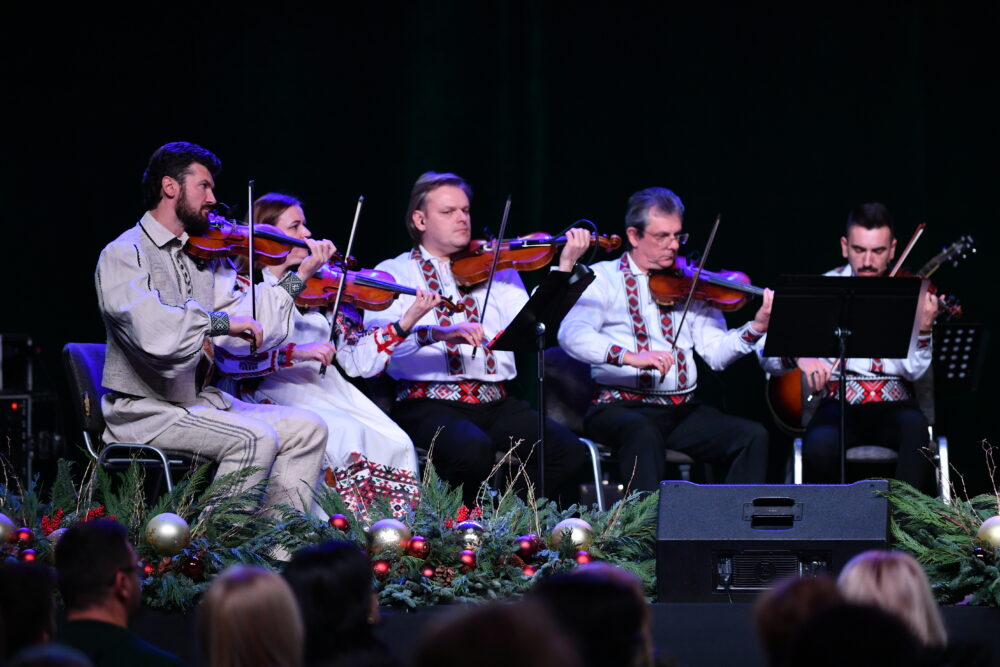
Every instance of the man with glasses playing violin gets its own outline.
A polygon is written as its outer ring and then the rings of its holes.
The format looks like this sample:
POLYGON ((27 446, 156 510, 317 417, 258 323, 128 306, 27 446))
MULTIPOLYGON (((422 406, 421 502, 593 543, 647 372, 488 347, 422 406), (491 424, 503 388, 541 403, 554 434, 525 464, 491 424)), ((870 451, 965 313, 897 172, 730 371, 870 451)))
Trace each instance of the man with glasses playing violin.
MULTIPOLYGON (((515 447, 520 459, 533 462, 536 456, 529 456, 538 438, 537 413, 524 401, 508 396, 506 383, 517 375, 512 352, 487 350, 479 347, 509 324, 529 298, 516 270, 498 271, 494 277, 485 314, 486 283, 460 289, 451 270, 451 259, 468 249, 471 241, 470 186, 455 174, 427 172, 414 183, 405 221, 414 246, 412 250, 379 264, 376 269, 389 272, 400 283, 462 299, 464 313, 450 313, 441 306, 423 316, 392 355, 387 373, 397 380, 396 399, 391 415, 420 449, 433 445, 432 460, 439 475, 453 485, 462 484, 465 503, 471 507, 495 464, 495 454, 515 447)), ((567 428, 549 420, 546 430, 544 459, 546 495, 566 503, 575 501, 577 475, 586 461, 586 449, 567 428)), ((557 267, 545 280, 568 280, 575 263, 588 247, 590 236, 587 230, 570 230, 557 267)), ((397 322, 414 297, 403 295, 386 310, 374 313, 366 325, 382 326, 397 322)))
POLYGON ((239 354, 248 354, 250 339, 262 350, 280 346, 292 332, 293 298, 303 289, 303 281, 331 256, 331 243, 310 242, 310 256, 302 262, 298 275, 290 272, 277 286, 256 291, 256 319, 250 317, 251 305, 246 288, 228 259, 198 260, 183 250, 190 235, 204 234, 208 227, 208 215, 214 203, 214 177, 222 165, 214 154, 194 144, 179 142, 164 145, 153 154, 143 177, 143 195, 148 210, 136 226, 123 233, 102 251, 95 274, 99 306, 108 332, 103 384, 110 392, 101 400, 109 441, 150 444, 169 450, 186 452, 219 462, 219 476, 255 465, 261 470, 245 480, 249 486, 270 476, 266 505, 289 504, 304 509, 303 500, 311 497, 311 484, 317 480, 327 437, 326 425, 311 412, 294 408, 244 403, 213 387, 204 387, 199 375, 208 363, 209 341, 239 354))
POLYGON ((701 301, 692 301, 680 331, 684 300, 668 306, 655 303, 649 289, 649 273, 674 268, 680 249, 689 236, 683 229, 683 203, 671 190, 655 187, 636 192, 629 199, 625 225, 629 250, 618 259, 591 265, 597 276, 564 320, 559 332, 559 344, 572 356, 591 365, 591 373, 597 383, 597 394, 584 422, 588 436, 611 447, 619 455, 622 479, 635 490, 655 490, 665 474, 665 450, 683 452, 697 460, 725 465, 727 483, 763 483, 768 451, 768 432, 758 423, 725 414, 696 400, 697 373, 693 353, 697 352, 710 367, 719 371, 754 349, 755 344, 767 330, 773 294, 767 289, 753 321, 734 329, 727 329, 722 313, 701 301))
MULTIPOLYGON (((847 424, 846 443, 848 447, 857 442, 878 443, 898 449, 896 477, 929 492, 933 479, 933 467, 920 450, 928 443, 927 420, 916 401, 913 383, 926 373, 932 363, 931 340, 933 323, 939 309, 936 296, 928 294, 917 314, 920 324, 917 342, 906 359, 850 359, 847 363, 848 375, 846 420, 847 424)), ((818 406, 809 422, 803 440, 803 478, 808 483, 833 483, 839 481, 840 453, 838 392, 840 375, 830 360, 763 358, 763 368, 773 375, 781 375, 796 368, 802 370, 804 384, 817 400, 818 406)), ((831 276, 879 277, 886 274, 897 251, 891 216, 883 204, 874 202, 860 205, 849 214, 844 236, 840 238, 841 253, 848 263, 823 275, 831 276)))

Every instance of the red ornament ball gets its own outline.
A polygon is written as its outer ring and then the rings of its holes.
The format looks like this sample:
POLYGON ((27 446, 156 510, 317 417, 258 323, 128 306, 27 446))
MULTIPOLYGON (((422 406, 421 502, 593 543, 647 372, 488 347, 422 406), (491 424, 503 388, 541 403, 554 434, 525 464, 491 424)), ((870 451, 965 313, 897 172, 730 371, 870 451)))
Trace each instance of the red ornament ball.
POLYGON ((466 570, 474 568, 476 564, 476 555, 474 551, 468 550, 462 550, 459 555, 460 560, 466 570))
POLYGON ((581 565, 591 562, 591 558, 590 554, 586 551, 578 551, 575 555, 575 559, 577 563, 581 565))
POLYGON ((16 541, 25 546, 31 544, 34 540, 34 533, 29 527, 22 527, 17 530, 14 536, 16 541))
POLYGON ((350 527, 350 524, 346 516, 342 514, 334 514, 329 517, 328 523, 333 527, 344 532, 348 531, 350 527))
POLYGON ((537 569, 534 565, 525 565, 522 571, 525 577, 528 578, 532 577, 536 573, 537 569))
POLYGON ((384 560, 377 560, 372 563, 372 568, 376 575, 382 576, 388 573, 390 569, 390 565, 388 561, 384 560))
POLYGON ((181 572, 193 580, 198 580, 203 577, 205 568, 204 563, 200 557, 193 556, 186 559, 181 563, 180 568, 181 572))
POLYGON ((429 566, 425 566, 421 571, 422 575, 427 578, 433 578, 435 574, 435 568, 429 566))
POLYGON ((518 555, 522 558, 530 558, 536 555, 541 547, 541 541, 534 533, 524 535, 518 538, 518 555))
POLYGON ((34 562, 37 556, 36 551, 32 549, 23 549, 19 554, 19 559, 24 562, 34 562))
POLYGON ((151 564, 145 560, 140 560, 138 564, 142 572, 143 576, 147 577, 152 575, 155 571, 155 567, 151 564))
POLYGON ((406 550, 409 555, 420 558, 426 558, 430 552, 430 543, 422 536, 417 535, 411 538, 407 546, 406 550))

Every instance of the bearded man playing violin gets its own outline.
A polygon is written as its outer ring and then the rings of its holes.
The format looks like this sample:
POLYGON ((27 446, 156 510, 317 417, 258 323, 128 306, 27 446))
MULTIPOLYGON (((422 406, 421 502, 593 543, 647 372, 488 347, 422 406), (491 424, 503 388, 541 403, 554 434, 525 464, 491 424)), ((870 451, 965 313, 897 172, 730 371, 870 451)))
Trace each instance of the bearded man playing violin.
MULTIPOLYGON (((849 447, 857 443, 881 444, 899 450, 896 477, 929 492, 933 479, 933 467, 920 450, 928 443, 928 422, 916 401, 913 383, 926 374, 932 361, 931 342, 932 327, 938 311, 937 297, 927 294, 916 315, 919 319, 919 333, 915 346, 904 359, 848 359, 847 364, 847 400, 845 445, 849 447)), ((831 483, 839 481, 840 455, 838 388, 841 374, 830 359, 789 359, 763 358, 763 368, 773 375, 780 375, 796 368, 802 370, 804 387, 819 401, 815 413, 809 421, 803 441, 803 477, 807 483, 831 483)), ((891 216, 883 204, 875 202, 860 205, 849 214, 844 236, 840 239, 841 253, 848 263, 824 274, 830 276, 878 277, 886 274, 897 252, 891 216)))
POLYGON ((215 388, 202 386, 201 373, 209 364, 211 344, 239 354, 248 354, 251 340, 260 349, 281 346, 292 333, 293 298, 302 288, 304 279, 329 258, 333 245, 312 242, 310 256, 301 263, 300 275, 290 274, 274 287, 256 292, 256 319, 252 318, 249 294, 228 259, 198 260, 183 250, 190 236, 205 232, 210 210, 215 203, 214 178, 222 165, 214 154, 194 144, 178 142, 164 145, 153 154, 143 177, 143 196, 148 210, 138 223, 102 250, 96 271, 97 298, 108 335, 102 385, 111 391, 101 399, 108 441, 149 444, 219 461, 219 476, 251 466, 261 469, 245 480, 248 486, 269 478, 266 505, 289 504, 304 509, 302 499, 311 497, 310 482, 316 480, 327 438, 327 427, 316 415, 302 409, 245 403, 215 388))
MULTIPOLYGON (((421 317, 442 302, 439 294, 418 289, 411 305, 397 322, 363 331, 363 312, 343 299, 336 315, 337 336, 332 339, 333 315, 331 305, 297 307, 293 313, 294 331, 287 345, 250 356, 236 356, 221 348, 216 352, 216 364, 230 380, 239 380, 232 393, 249 402, 299 406, 317 413, 326 423, 330 433, 323 462, 323 482, 336 489, 351 510, 363 517, 372 497, 384 497, 397 517, 407 513, 419 498, 420 483, 416 456, 411 438, 346 377, 372 377, 384 371, 392 354, 421 317), (336 368, 320 371, 336 361, 336 368)), ((285 194, 268 193, 254 202, 254 219, 260 227, 272 225, 283 234, 298 240, 312 239, 301 201, 285 194)), ((281 264, 264 267, 259 276, 264 285, 275 286, 308 256, 306 250, 293 246, 281 264)), ((337 292, 330 292, 331 301, 337 292)))
MULTIPOLYGON (((513 352, 475 349, 509 324, 529 298, 518 274, 514 269, 496 272, 484 314, 486 282, 464 290, 457 286, 450 261, 468 250, 471 240, 470 187, 455 174, 427 172, 414 183, 405 221, 414 245, 413 249, 375 267, 393 275, 399 282, 462 299, 465 312, 452 314, 439 307, 423 316, 393 353, 387 373, 397 380, 396 400, 391 415, 420 448, 433 446, 432 459, 439 476, 454 485, 462 485, 466 505, 474 505, 481 485, 494 467, 495 453, 515 448, 516 454, 532 468, 537 457, 530 454, 538 438, 537 413, 524 401, 508 396, 506 383, 517 375, 513 352)), ((586 449, 568 429, 549 420, 546 429, 544 461, 547 496, 567 502, 575 501, 577 476, 586 461, 586 449)), ((590 245, 590 234, 587 230, 570 230, 556 270, 549 273, 544 280, 568 283, 576 261, 590 245)), ((398 320, 413 298, 401 296, 390 309, 372 314, 370 323, 379 327, 398 320)))
POLYGON ((721 311, 701 301, 692 301, 680 331, 684 298, 671 305, 658 305, 648 288, 651 273, 673 268, 688 235, 683 230, 683 203, 671 190, 655 187, 634 193, 629 199, 625 228, 630 249, 619 259, 591 265, 597 276, 564 320, 559 332, 559 344, 572 356, 591 365, 591 373, 597 383, 597 395, 584 420, 588 436, 611 447, 619 455, 622 478, 636 490, 655 490, 665 474, 665 450, 680 451, 698 460, 725 465, 727 483, 759 483, 765 479, 769 438, 764 428, 755 422, 725 414, 696 400, 697 372, 692 353, 697 352, 710 367, 719 371, 749 352, 768 329, 773 293, 765 289, 763 303, 751 322, 728 330, 721 311))

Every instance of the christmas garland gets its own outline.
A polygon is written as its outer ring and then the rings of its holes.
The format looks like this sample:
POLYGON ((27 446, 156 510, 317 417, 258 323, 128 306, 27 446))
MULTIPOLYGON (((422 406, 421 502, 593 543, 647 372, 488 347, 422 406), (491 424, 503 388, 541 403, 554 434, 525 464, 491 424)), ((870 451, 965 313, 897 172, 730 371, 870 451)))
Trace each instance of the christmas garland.
MULTIPOLYGON (((606 511, 575 505, 561 510, 550 500, 518 497, 511 488, 502 493, 484 486, 473 509, 463 506, 461 489, 452 489, 437 476, 432 465, 426 466, 419 504, 405 516, 394 520, 387 502, 377 498, 355 515, 333 488, 322 485, 314 491, 316 503, 330 519, 326 521, 284 505, 269 515, 258 510, 264 483, 244 489, 245 480, 257 471, 251 468, 208 481, 208 467, 197 469, 154 503, 147 502, 143 469, 136 463, 114 476, 89 466, 79 484, 73 482, 72 463, 60 460, 57 477, 44 500, 36 478, 23 485, 7 476, 0 486, 0 557, 51 563, 54 546, 67 527, 77 522, 109 517, 125 525, 144 566, 143 597, 148 606, 183 611, 191 608, 214 576, 234 563, 252 564, 280 570, 282 558, 300 548, 334 539, 351 541, 371 556, 374 587, 381 605, 411 608, 455 602, 517 597, 539 578, 593 560, 604 560, 638 575, 650 600, 655 600, 656 494, 632 493, 606 511)), ((950 503, 926 496, 903 482, 890 479, 891 546, 912 553, 925 568, 938 602, 1000 606, 1000 494, 989 494, 950 503)))

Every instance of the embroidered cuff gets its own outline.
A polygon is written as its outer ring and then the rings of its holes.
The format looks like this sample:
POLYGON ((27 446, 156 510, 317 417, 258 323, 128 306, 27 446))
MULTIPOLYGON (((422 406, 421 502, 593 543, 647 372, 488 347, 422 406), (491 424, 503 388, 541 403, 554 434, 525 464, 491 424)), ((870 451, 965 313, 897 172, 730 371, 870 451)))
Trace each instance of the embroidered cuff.
POLYGON ((415 335, 417 342, 419 346, 425 346, 432 345, 436 342, 433 338, 432 333, 432 328, 428 326, 423 326, 413 329, 411 333, 415 335))
POLYGON ((286 290, 293 299, 297 297, 305 288, 305 284, 294 271, 290 271, 276 284, 280 287, 286 290))
POLYGON ((605 359, 605 363, 612 364, 620 367, 624 365, 624 355, 626 351, 623 347, 613 344, 608 347, 605 359))
POLYGON ((295 343, 290 343, 278 352, 278 356, 277 363, 279 367, 289 367, 293 365, 292 353, 295 347, 295 343))
POLYGON ((916 350, 925 350, 931 348, 932 339, 932 335, 924 335, 922 334, 918 336, 916 343, 916 350))
POLYGON ((210 322, 210 331, 209 336, 215 337, 213 336, 228 335, 230 328, 230 323, 228 314, 220 311, 221 312, 209 312, 210 322))
POLYGON ((756 332, 748 322, 740 336, 740 340, 750 345, 753 345, 762 338, 765 334, 756 332))

